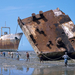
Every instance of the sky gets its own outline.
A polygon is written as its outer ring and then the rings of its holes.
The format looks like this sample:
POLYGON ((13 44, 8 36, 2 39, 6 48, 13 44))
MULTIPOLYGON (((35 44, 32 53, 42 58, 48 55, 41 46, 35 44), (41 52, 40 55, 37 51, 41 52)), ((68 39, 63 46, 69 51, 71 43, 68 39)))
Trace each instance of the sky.
MULTIPOLYGON (((39 14, 39 11, 41 11, 45 12, 51 10, 53 10, 59 7, 59 9, 63 11, 66 15, 70 15, 69 16, 75 25, 75 0, 0 0, 0 28, 5 26, 6 24, 6 26, 11 28, 11 33, 15 34, 17 29, 17 33, 22 32, 23 32, 19 26, 17 20, 19 16, 22 20, 23 19, 31 16, 32 13, 39 14)), ((22 50, 28 51, 26 50, 30 51, 34 51, 32 47, 24 34, 23 35, 20 42, 18 49, 19 50, 23 51, 22 50)), ((0 35, 1 37, 1 33, 0 31, 0 35)))

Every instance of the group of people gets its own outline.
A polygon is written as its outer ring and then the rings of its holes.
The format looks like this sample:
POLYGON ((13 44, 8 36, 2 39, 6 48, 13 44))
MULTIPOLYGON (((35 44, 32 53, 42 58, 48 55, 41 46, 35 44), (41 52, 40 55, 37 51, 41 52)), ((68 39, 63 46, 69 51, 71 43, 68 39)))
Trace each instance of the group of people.
MULTIPOLYGON (((30 56, 28 52, 26 52, 26 56, 27 60, 25 61, 30 61, 30 56)), ((16 53, 17 57, 17 60, 19 60, 19 56, 20 56, 19 52, 16 53)))
POLYGON ((5 58, 5 52, 1 52, 1 57, 3 55, 5 58))
MULTIPOLYGON (((26 56, 27 60, 26 61, 28 61, 29 60, 30 62, 30 59, 29 54, 30 53, 26 52, 26 56)), ((17 56, 17 60, 19 60, 20 55, 18 51, 16 54, 17 56)))
MULTIPOLYGON (((28 52, 26 52, 26 56, 27 60, 25 61, 30 61, 30 56, 28 52)), ((14 54, 12 53, 14 52, 8 52, 8 55, 11 56, 12 59, 14 54)), ((16 53, 17 59, 18 61, 20 57, 20 56, 19 52, 16 53)), ((4 58, 6 54, 5 53, 5 52, 1 52, 1 57, 3 54, 4 58)))
MULTIPOLYGON (((66 67, 68 62, 69 56, 67 54, 67 52, 65 52, 65 54, 61 57, 64 58, 64 61, 66 67)), ((30 56, 28 52, 26 52, 26 56, 27 60, 25 61, 30 61, 30 56)), ((39 57, 40 57, 40 63, 43 62, 43 56, 42 51, 39 57)), ((19 56, 20 56, 19 52, 16 53, 17 56, 17 60, 19 60, 19 56)), ((13 57, 13 52, 11 52, 11 55, 10 52, 8 52, 9 56, 10 54, 12 59, 13 57)), ((5 52, 1 52, 1 56, 3 54, 5 58, 5 52)))

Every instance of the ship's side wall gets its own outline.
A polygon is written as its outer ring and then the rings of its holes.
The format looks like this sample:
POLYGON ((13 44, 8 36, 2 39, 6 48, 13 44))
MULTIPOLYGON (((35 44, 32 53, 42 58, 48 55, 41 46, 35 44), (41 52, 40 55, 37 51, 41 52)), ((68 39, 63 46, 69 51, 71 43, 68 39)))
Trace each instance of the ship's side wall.
POLYGON ((31 37, 30 39, 31 32, 29 32, 28 28, 24 25, 25 26, 21 25, 23 26, 20 25, 20 26, 24 33, 26 37, 32 46, 36 53, 40 53, 39 49, 36 47, 32 41, 31 37))

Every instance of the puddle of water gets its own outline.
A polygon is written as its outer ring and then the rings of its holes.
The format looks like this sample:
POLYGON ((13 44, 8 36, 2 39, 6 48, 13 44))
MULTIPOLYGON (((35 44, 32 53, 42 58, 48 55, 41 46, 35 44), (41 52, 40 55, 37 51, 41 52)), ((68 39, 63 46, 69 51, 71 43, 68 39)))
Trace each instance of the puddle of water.
POLYGON ((24 68, 21 67, 17 68, 0 68, 0 75, 32 75, 34 68, 24 68))
POLYGON ((19 66, 21 67, 11 68, 0 68, 0 75, 75 75, 75 69, 74 71, 75 68, 71 67, 63 67, 65 66, 61 67, 57 67, 43 68, 27 68, 23 67, 19 66))
POLYGON ((75 71, 74 68, 70 67, 72 68, 62 67, 53 67, 51 68, 46 68, 34 69, 33 74, 34 75, 75 75, 75 71))

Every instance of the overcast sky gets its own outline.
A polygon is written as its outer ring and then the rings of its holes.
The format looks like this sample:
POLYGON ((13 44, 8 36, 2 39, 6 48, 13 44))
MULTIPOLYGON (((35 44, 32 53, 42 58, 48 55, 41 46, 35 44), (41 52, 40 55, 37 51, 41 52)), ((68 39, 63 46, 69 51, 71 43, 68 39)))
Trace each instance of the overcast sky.
MULTIPOLYGON (((39 14, 39 11, 43 10, 42 11, 44 12, 52 9, 53 10, 57 8, 58 6, 59 8, 59 9, 63 11, 66 15, 70 15, 69 16, 75 25, 75 0, 0 0, 0 28, 3 26, 5 26, 5 22, 6 22, 6 26, 11 28, 11 33, 15 34, 16 32, 16 27, 17 29, 17 34, 18 32, 22 32, 22 31, 19 26, 17 20, 19 16, 22 20, 23 19, 31 16, 32 13, 39 14), (18 24, 18 29, 17 27, 18 24)), ((24 51, 28 50, 32 50, 33 52, 33 49, 29 42, 28 41, 24 34, 23 34, 22 38, 20 42, 19 47, 18 49, 21 50, 26 50, 24 51)), ((1 31, 0 34, 1 36, 1 31)))

